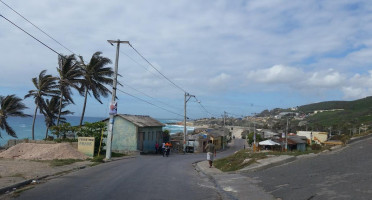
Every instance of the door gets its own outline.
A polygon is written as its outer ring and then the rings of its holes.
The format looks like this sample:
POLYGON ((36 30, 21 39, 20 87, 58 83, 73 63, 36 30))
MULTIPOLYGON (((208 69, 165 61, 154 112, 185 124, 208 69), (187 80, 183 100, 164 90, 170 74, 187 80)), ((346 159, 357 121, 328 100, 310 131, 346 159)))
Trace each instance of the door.
POLYGON ((138 132, 138 138, 137 142, 138 150, 143 151, 143 144, 144 136, 145 132, 138 132))

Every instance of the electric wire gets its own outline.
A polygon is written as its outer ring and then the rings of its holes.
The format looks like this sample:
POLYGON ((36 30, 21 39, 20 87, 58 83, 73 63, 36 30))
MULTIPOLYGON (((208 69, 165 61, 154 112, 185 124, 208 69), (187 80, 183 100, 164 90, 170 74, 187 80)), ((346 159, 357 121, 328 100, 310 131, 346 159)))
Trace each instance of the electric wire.
POLYGON ((197 103, 199 103, 199 104, 203 109, 206 113, 212 116, 218 116, 216 115, 215 115, 209 112, 201 103, 201 101, 199 101, 194 95, 195 100, 196 98, 197 103))
POLYGON ((36 28, 47 36, 51 39, 57 43, 65 49, 73 54, 77 55, 75 54, 77 53, 75 53, 65 46, 58 41, 54 38, 48 34, 36 25, 29 20, 14 9, 7 4, 1 0, 0 0, 1 4, 2 2, 3 4, 14 12, 28 22, 36 28))
POLYGON ((166 79, 172 84, 179 89, 184 92, 187 93, 184 89, 179 86, 172 81, 162 73, 155 67, 140 53, 129 43, 129 46, 142 58, 154 69, 161 75, 166 79))
POLYGON ((4 18, 7 21, 22 31, 31 37, 35 40, 37 41, 52 51, 62 57, 65 58, 62 54, 59 53, 55 50, 44 43, 29 33, 20 27, 10 20, 6 18, 6 17, 1 14, 0 13, 0 17, 4 18))
POLYGON ((127 87, 144 95, 162 104, 173 108, 174 109, 178 109, 171 105, 168 105, 168 104, 157 99, 137 89, 127 84, 122 83, 122 85, 127 87))
POLYGON ((120 52, 120 53, 126 56, 135 63, 142 67, 143 68, 147 71, 154 75, 156 77, 160 79, 162 78, 160 77, 159 76, 159 75, 151 71, 146 67, 140 63, 130 56, 122 51, 121 49, 120 52))
POLYGON ((129 93, 117 88, 117 90, 134 98, 144 102, 156 107, 164 110, 171 113, 179 116, 183 117, 185 116, 180 114, 167 109, 159 106, 150 102, 135 96, 129 93))

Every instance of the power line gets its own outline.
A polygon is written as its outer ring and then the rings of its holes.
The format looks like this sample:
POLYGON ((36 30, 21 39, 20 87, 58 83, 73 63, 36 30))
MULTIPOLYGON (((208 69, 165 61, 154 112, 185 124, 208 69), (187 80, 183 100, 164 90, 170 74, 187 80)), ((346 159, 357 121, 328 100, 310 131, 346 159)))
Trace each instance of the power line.
POLYGON ((137 89, 127 84, 123 84, 125 83, 121 84, 123 85, 130 88, 131 89, 136 91, 154 100, 167 106, 171 107, 175 109, 179 109, 174 107, 175 106, 168 105, 168 104, 157 99, 137 89))
POLYGON ((213 114, 208 111, 201 103, 201 101, 200 101, 195 97, 194 97, 196 100, 198 104, 199 102, 199 104, 206 113, 212 116, 217 116, 213 114))
POLYGON ((2 3, 10 9, 21 17, 32 25, 47 36, 54 41, 67 50, 73 54, 77 55, 75 53, 66 47, 58 41, 44 31, 40 28, 30 21, 25 17, 11 7, 7 4, 1 0, 0 1, 2 3))
POLYGON ((182 91, 186 93, 186 91, 182 88, 176 84, 168 78, 155 67, 141 54, 130 44, 129 43, 130 48, 131 46, 133 50, 141 57, 154 69, 161 75, 166 79, 172 84, 176 87, 182 91))
POLYGON ((32 35, 17 25, 13 22, 2 15, 0 13, 0 17, 4 18, 6 20, 13 25, 28 35, 43 45, 55 53, 64 58, 65 58, 65 57, 52 48, 47 45, 32 35))
POLYGON ((158 76, 160 75, 154 73, 154 72, 151 71, 146 67, 137 61, 127 54, 120 50, 120 54, 121 53, 126 56, 135 63, 142 67, 143 68, 147 71, 154 75, 156 77, 160 79, 162 78, 158 76))
POLYGON ((144 102, 159 108, 171 113, 172 113, 179 116, 183 117, 183 115, 179 114, 167 109, 154 104, 150 102, 135 96, 124 91, 119 89, 116 89, 119 91, 132 97, 144 102))

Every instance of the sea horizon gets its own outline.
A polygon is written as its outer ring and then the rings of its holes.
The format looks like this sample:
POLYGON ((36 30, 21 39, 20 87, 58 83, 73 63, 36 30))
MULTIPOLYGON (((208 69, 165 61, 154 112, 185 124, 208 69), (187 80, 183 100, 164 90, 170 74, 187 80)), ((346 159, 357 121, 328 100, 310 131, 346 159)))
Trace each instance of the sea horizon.
MULTIPOLYGON (((12 137, 8 135, 5 131, 0 129, 1 136, 0 141, 0 146, 4 146, 8 140, 15 139, 32 139, 32 127, 33 117, 7 117, 7 121, 11 128, 12 127, 16 134, 17 138, 12 137)), ((35 122, 34 136, 36 140, 41 140, 45 138, 46 131, 46 127, 43 115, 37 115, 35 122)), ((157 120, 167 125, 162 130, 169 130, 171 135, 179 132, 183 132, 183 125, 167 124, 172 123, 179 122, 179 119, 175 119, 155 118, 157 120)), ((74 126, 79 125, 80 121, 80 116, 65 116, 67 122, 74 126)), ((90 122, 90 123, 99 121, 109 118, 107 117, 92 117, 84 117, 84 122, 90 122)), ((187 131, 191 131, 194 130, 194 127, 187 127, 187 131)), ((48 135, 51 135, 50 130, 48 135)))

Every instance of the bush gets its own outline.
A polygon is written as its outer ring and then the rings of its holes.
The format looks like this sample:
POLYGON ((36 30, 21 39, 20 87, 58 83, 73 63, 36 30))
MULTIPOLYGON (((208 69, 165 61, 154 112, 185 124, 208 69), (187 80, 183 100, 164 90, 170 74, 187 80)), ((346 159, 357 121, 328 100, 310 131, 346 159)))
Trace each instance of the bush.
MULTIPOLYGON (((254 133, 249 133, 248 136, 248 140, 249 144, 252 144, 254 142, 253 135, 254 137, 254 133)), ((256 143, 257 143, 263 140, 264 139, 262 139, 260 134, 256 133, 256 143)))
MULTIPOLYGON (((93 123, 85 122, 83 126, 79 128, 76 129, 76 135, 80 137, 94 137, 95 139, 95 143, 94 154, 97 155, 98 153, 101 141, 101 136, 102 136, 102 140, 108 136, 105 134, 102 135, 102 131, 105 132, 107 129, 107 124, 104 122, 97 122, 93 123)), ((100 151, 102 152, 103 148, 106 145, 103 143, 102 142, 100 151)))
POLYGON ((311 145, 311 149, 314 150, 321 150, 322 148, 323 147, 319 144, 317 144, 315 143, 311 145))

